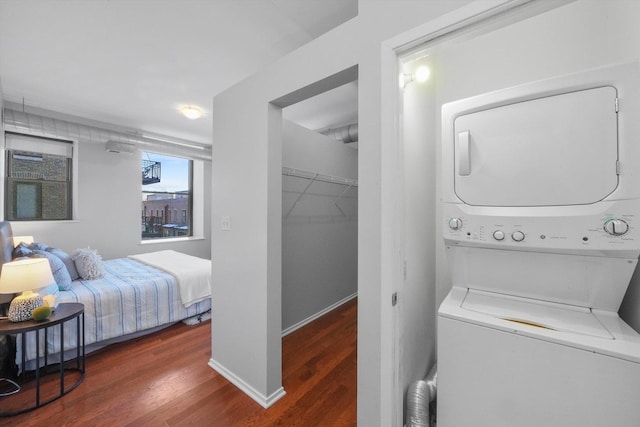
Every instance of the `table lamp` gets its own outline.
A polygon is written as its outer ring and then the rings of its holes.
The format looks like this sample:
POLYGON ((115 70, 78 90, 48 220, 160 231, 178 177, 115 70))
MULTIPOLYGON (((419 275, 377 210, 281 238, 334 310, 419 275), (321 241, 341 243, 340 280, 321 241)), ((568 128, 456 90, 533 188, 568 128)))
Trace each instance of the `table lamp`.
POLYGON ((11 303, 8 314, 9 321, 18 322, 31 319, 33 310, 45 304, 42 297, 32 290, 41 288, 54 282, 54 280, 48 259, 44 258, 27 258, 3 264, 0 274, 0 293, 17 293, 22 292, 22 294, 14 298, 11 303))

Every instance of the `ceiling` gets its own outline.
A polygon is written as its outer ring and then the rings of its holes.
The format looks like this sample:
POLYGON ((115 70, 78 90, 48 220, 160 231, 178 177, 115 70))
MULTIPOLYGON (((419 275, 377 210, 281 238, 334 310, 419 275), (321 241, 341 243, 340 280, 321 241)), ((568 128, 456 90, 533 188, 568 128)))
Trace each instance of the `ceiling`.
MULTIPOLYGON (((0 0, 0 78, 5 101, 17 103, 207 144, 211 144, 212 126, 211 109, 213 96, 302 45, 357 15, 357 0, 0 0), (190 121, 178 113, 179 106, 189 104, 197 105, 205 111, 204 118, 190 121)), ((285 117, 315 130, 350 120, 356 110, 357 85, 353 83, 316 99, 316 105, 306 103, 290 107, 285 112, 285 117)))
POLYGON ((358 82, 354 81, 288 107, 283 110, 283 117, 309 129, 319 131, 323 131, 329 128, 337 128, 346 125, 358 123, 357 101, 358 93, 358 82))

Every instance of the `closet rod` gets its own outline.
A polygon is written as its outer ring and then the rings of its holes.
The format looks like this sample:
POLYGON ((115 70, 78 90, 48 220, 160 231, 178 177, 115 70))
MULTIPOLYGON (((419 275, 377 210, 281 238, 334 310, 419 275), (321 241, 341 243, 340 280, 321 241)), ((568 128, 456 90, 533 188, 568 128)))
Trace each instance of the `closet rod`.
POLYGON ((305 170, 287 167, 282 167, 282 173, 283 175, 307 179, 314 181, 320 181, 324 182, 356 187, 358 186, 358 179, 352 179, 336 176, 308 171, 305 170))

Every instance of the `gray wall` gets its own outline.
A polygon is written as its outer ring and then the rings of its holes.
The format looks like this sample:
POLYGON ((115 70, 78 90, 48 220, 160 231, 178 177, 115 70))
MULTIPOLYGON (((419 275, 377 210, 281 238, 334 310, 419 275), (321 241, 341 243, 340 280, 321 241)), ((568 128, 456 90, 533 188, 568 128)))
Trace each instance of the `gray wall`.
MULTIPOLYGON (((4 99, 2 89, 1 78, 0 80, 0 146, 4 147, 4 121, 2 116, 3 112, 4 104, 4 99)), ((0 303, 7 303, 11 301, 13 295, 9 294, 0 294, 0 303)), ((4 200, 4 185, 0 187, 0 200, 4 200)), ((0 167, 0 172, 4 177, 4 169, 0 167)))
MULTIPOLYGON (((349 189, 345 186, 320 182, 312 182, 304 178, 283 176, 282 210, 283 214, 282 243, 282 327, 284 331, 300 326, 315 315, 357 293, 357 186, 349 189), (342 198, 337 198, 346 190, 342 198)), ((283 166, 352 179, 357 179, 357 151, 339 142, 285 120, 283 124, 283 166)))

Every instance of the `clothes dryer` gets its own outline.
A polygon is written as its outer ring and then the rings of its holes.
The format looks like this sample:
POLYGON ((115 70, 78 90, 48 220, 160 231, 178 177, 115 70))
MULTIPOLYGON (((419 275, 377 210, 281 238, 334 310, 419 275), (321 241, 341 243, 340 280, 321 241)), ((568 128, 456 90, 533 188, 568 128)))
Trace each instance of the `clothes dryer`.
POLYGON ((536 82, 443 105, 443 235, 453 288, 438 310, 438 423, 439 427, 640 426, 640 335, 616 315, 640 255, 640 125, 640 70, 637 64, 623 64, 536 82))

